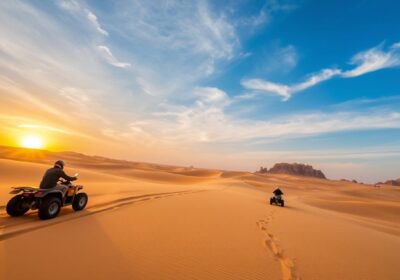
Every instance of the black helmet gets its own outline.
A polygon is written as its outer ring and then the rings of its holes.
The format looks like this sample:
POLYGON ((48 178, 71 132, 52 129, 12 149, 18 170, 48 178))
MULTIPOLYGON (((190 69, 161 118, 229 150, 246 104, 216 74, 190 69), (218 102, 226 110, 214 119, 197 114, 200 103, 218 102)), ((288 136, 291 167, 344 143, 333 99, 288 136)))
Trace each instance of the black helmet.
POLYGON ((58 160, 54 163, 54 167, 57 167, 63 169, 65 164, 66 163, 62 160, 58 160))

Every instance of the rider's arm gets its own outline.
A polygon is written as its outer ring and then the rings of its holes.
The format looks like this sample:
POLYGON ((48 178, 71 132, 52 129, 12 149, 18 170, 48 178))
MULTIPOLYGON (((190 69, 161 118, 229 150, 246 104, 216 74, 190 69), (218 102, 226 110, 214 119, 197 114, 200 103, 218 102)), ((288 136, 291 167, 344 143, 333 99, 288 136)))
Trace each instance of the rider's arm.
POLYGON ((77 179, 76 177, 72 177, 68 176, 62 169, 60 176, 62 178, 68 181, 73 181, 77 179))

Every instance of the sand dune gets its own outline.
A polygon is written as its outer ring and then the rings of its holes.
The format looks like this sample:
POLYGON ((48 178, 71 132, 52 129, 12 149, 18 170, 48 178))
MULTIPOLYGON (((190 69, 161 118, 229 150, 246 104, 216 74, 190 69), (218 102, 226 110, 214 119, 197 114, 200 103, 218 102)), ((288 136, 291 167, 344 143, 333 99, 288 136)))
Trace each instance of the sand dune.
POLYGON ((11 186, 38 184, 45 168, 61 155, 43 151, 33 152, 19 149, 0 148, 0 279, 122 279, 353 279, 399 279, 400 267, 395 264, 400 256, 400 188, 386 187, 378 188, 352 183, 275 174, 259 175, 249 173, 199 169, 122 161, 70 153, 63 154, 68 160, 68 173, 81 172, 80 183, 84 185, 90 199, 86 210, 77 213, 66 207, 55 220, 39 221, 34 210, 21 218, 11 218, 6 215, 4 205, 11 196, 8 192, 11 186), (277 184, 284 190, 287 207, 270 206, 267 202, 270 193, 277 184))

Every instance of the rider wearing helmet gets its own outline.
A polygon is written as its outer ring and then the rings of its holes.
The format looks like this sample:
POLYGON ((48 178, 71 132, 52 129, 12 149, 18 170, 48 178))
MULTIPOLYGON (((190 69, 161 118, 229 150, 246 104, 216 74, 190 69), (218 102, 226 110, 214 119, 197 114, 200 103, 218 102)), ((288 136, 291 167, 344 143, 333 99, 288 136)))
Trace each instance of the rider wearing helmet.
POLYGON ((283 193, 279 187, 277 185, 277 187, 273 192, 274 196, 277 198, 282 198, 280 197, 284 194, 283 193))
MULTIPOLYGON (((63 170, 65 165, 64 161, 60 160, 59 160, 54 163, 54 167, 51 168, 46 171, 44 175, 40 184, 40 189, 47 189, 51 188, 56 187, 58 182, 60 178, 62 178, 69 181, 73 181, 77 179, 76 177, 72 177, 67 175, 63 170)), ((63 192, 67 188, 62 188, 63 192)))

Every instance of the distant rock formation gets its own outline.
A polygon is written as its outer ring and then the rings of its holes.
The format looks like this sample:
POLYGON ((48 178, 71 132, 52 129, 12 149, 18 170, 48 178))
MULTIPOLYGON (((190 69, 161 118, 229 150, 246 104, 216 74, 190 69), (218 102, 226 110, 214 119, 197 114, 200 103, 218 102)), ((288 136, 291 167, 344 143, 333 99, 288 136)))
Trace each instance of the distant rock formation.
POLYGON ((340 181, 348 183, 353 183, 353 181, 348 179, 340 179, 340 181))
POLYGON ((350 180, 346 179, 341 179, 340 181, 351 183, 360 184, 365 184, 361 182, 358 182, 358 181, 354 179, 350 180))
POLYGON ((274 173, 287 174, 299 176, 315 177, 317 178, 326 179, 326 177, 321 170, 317 170, 312 167, 311 165, 307 165, 299 163, 276 163, 272 168, 268 170, 268 168, 264 167, 260 167, 259 171, 256 172, 259 173, 274 173))
POLYGON ((261 166, 259 170, 259 171, 256 172, 258 173, 268 173, 268 168, 265 167, 265 168, 261 166))
POLYGON ((392 180, 388 180, 385 182, 383 184, 395 186, 400 186, 400 178, 392 180))

